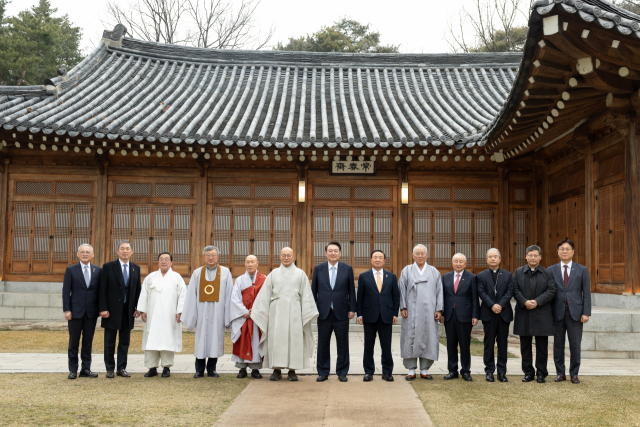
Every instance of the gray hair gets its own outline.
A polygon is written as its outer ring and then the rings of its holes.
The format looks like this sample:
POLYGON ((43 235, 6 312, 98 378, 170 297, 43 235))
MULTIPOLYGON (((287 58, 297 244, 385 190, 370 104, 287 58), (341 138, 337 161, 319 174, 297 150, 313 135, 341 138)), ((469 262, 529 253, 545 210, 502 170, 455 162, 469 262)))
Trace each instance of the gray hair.
POLYGON ((219 256, 220 251, 219 251, 218 247, 211 245, 207 245, 203 250, 202 254, 205 255, 205 253, 210 251, 215 250, 219 256))
POLYGON ((414 247, 412 251, 412 254, 415 253, 416 249, 419 248, 424 248, 426 253, 428 254, 428 250, 426 246, 422 244, 418 244, 415 246, 414 247))
POLYGON ((457 253, 452 257, 452 261, 457 257, 461 257, 463 258, 465 263, 467 262, 467 256, 462 253, 457 253))
POLYGON ((489 249, 488 249, 486 253, 486 257, 488 257, 490 252, 494 251, 497 252, 499 257, 501 258, 501 254, 499 250, 496 248, 491 248, 489 249))
POLYGON ((119 250, 121 246, 121 245, 125 244, 129 244, 132 250, 133 248, 133 247, 132 243, 128 240, 122 240, 118 242, 117 250, 119 250))
POLYGON ((86 246, 90 248, 92 252, 94 251, 93 247, 89 244, 88 243, 84 243, 79 246, 77 251, 80 252, 80 249, 84 246, 86 246))
POLYGON ((527 247, 525 251, 525 255, 528 255, 529 252, 534 251, 538 251, 541 256, 542 252, 541 249, 539 246, 535 245, 530 245, 532 246, 527 247))

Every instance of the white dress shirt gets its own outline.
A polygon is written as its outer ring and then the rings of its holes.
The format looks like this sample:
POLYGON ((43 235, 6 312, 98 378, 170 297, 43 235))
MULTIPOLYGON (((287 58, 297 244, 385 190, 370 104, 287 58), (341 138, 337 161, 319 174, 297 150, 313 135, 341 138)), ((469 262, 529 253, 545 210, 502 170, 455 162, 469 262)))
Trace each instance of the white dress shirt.
POLYGON ((335 267, 335 278, 337 278, 338 267, 339 261, 337 261, 335 265, 335 266, 332 266, 330 262, 326 262, 328 263, 328 267, 329 277, 331 280, 331 269, 334 267, 335 267))
POLYGON ((569 267, 566 269, 568 277, 570 277, 571 273, 572 263, 572 261, 569 261, 569 263, 565 264, 562 260, 560 264, 561 273, 561 277, 564 278, 564 273, 565 271, 564 266, 566 265, 569 267))
POLYGON ((89 274, 89 284, 91 281, 91 264, 90 262, 87 264, 86 265, 80 261, 79 263, 82 271, 83 276, 84 278, 85 268, 89 269, 88 270, 89 274))

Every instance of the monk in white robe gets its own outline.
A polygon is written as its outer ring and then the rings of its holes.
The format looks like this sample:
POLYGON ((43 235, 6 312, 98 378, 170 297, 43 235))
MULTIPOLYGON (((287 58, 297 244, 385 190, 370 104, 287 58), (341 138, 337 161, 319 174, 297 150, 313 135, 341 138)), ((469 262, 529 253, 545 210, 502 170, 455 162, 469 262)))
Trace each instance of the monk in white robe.
POLYGON ((263 378, 259 371, 262 367, 262 359, 259 352, 260 332, 259 328, 250 317, 253 304, 267 277, 258 271, 259 262, 256 256, 250 254, 245 260, 246 272, 237 278, 232 292, 230 308, 231 328, 231 337, 233 344, 232 361, 236 362, 236 367, 240 368, 237 378, 247 378, 247 367, 252 368, 251 377, 258 379, 263 378))
POLYGON ((438 322, 442 316, 443 304, 443 293, 441 276, 436 268, 427 264, 428 252, 424 245, 419 244, 414 248, 412 256, 416 263, 406 266, 402 271, 399 282, 401 316, 402 316, 400 345, 403 364, 410 371, 406 378, 409 382, 416 378, 416 369, 420 366, 420 377, 426 379, 433 379, 428 370, 434 362, 438 360, 439 352, 439 339, 438 322))
POLYGON ((204 376, 205 366, 209 377, 219 377, 216 371, 217 359, 224 354, 224 346, 225 328, 230 327, 230 300, 233 287, 232 277, 229 269, 218 264, 219 250, 214 246, 206 246, 203 251, 205 266, 199 268, 194 271, 191 277, 181 319, 185 326, 190 330, 196 329, 195 344, 195 373, 194 378, 200 378, 204 376))
POLYGON ((276 381, 282 377, 281 370, 288 367, 288 379, 293 382, 298 380, 295 370, 310 367, 315 344, 312 332, 312 324, 318 316, 318 312, 311 291, 309 280, 305 273, 294 265, 294 256, 291 248, 286 247, 280 252, 281 266, 270 273, 253 305, 251 313, 251 318, 258 326, 262 334, 260 340, 259 351, 263 358, 264 366, 275 369, 269 380, 276 381))
POLYGON ((170 377, 170 368, 174 363, 174 352, 182 352, 182 336, 181 315, 186 295, 186 285, 182 276, 171 269, 172 263, 172 255, 168 253, 161 253, 158 258, 159 270, 149 274, 143 282, 137 308, 145 322, 142 343, 142 350, 144 350, 144 364, 149 370, 144 376, 149 377, 158 376, 157 368, 162 364, 163 368, 162 377, 170 377))

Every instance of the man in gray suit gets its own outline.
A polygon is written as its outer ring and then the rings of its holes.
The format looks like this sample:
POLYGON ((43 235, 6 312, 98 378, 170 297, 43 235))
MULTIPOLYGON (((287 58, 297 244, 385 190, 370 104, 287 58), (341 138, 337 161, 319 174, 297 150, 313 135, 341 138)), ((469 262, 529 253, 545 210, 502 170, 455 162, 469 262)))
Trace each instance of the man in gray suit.
POLYGON ((588 322, 591 311, 590 277, 586 267, 572 261, 575 251, 575 245, 571 240, 565 239, 557 245, 560 262, 549 267, 554 277, 556 284, 556 293, 553 303, 554 333, 554 359, 557 375, 554 382, 566 381, 564 352, 565 348, 565 333, 568 337, 570 352, 570 365, 569 370, 572 384, 580 384, 578 376, 580 364, 580 356, 583 324, 588 322))

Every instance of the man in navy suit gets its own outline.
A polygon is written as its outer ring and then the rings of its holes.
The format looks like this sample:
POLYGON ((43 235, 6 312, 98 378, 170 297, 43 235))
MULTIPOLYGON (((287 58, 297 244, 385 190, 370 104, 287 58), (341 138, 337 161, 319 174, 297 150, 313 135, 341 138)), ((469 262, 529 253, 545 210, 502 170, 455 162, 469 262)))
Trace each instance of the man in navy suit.
POLYGON ((94 378, 99 376, 91 371, 91 360, 92 344, 98 317, 98 291, 102 269, 90 262, 94 255, 93 247, 88 244, 81 244, 78 249, 77 256, 80 262, 67 267, 64 275, 62 296, 64 316, 68 322, 69 336, 68 355, 69 379, 76 379, 78 375, 78 349, 82 335, 82 347, 81 352, 82 366, 80 377, 94 378))
POLYGON ((510 302, 514 294, 514 285, 511 273, 500 268, 501 255, 498 249, 492 248, 487 251, 486 259, 489 267, 477 275, 478 295, 482 301, 480 309, 480 318, 483 322, 484 332, 484 358, 486 381, 494 382, 494 373, 496 369, 496 364, 494 358, 494 346, 497 342, 498 353, 497 362, 498 378, 500 382, 507 382, 506 372, 509 325, 513 320, 513 311, 510 302))
POLYGON ((318 382, 327 381, 330 369, 330 344, 332 332, 335 332, 337 348, 337 355, 336 372, 341 382, 346 382, 350 364, 349 353, 349 320, 354 318, 356 307, 356 298, 353 269, 347 264, 338 261, 341 255, 341 246, 339 242, 333 240, 325 248, 328 261, 318 265, 313 269, 312 284, 312 293, 317 305, 319 315, 317 323, 318 335, 317 362, 318 382))
POLYGON ((381 378, 386 381, 393 381, 393 362, 391 350, 392 332, 392 325, 396 325, 400 298, 399 290, 396 275, 383 269, 386 259, 385 254, 380 250, 374 250, 371 255, 371 261, 372 269, 362 273, 359 277, 357 293, 357 301, 358 323, 364 326, 365 341, 364 346, 363 364, 365 372, 363 381, 371 381, 375 372, 374 347, 377 333, 379 338, 382 354, 381 360, 383 373, 381 378))
POLYGON ((476 276, 465 270, 467 263, 466 255, 457 252, 452 259, 453 271, 443 275, 444 307, 444 322, 447 339, 448 367, 448 373, 443 379, 448 380, 458 378, 458 345, 460 349, 460 373, 465 381, 472 381, 470 370, 471 361, 470 348, 471 331, 473 326, 477 325, 479 316, 479 306, 476 276))
POLYGON ((580 364, 581 343, 583 328, 583 324, 588 322, 591 314, 591 297, 589 273, 586 267, 572 261, 575 251, 574 243, 570 239, 565 239, 557 245, 560 262, 549 267, 554 277, 556 284, 556 294, 552 303, 554 324, 554 359, 557 376, 554 381, 558 382, 566 380, 565 372, 565 333, 569 340, 570 356, 570 365, 569 370, 572 384, 580 384, 578 376, 580 364))

